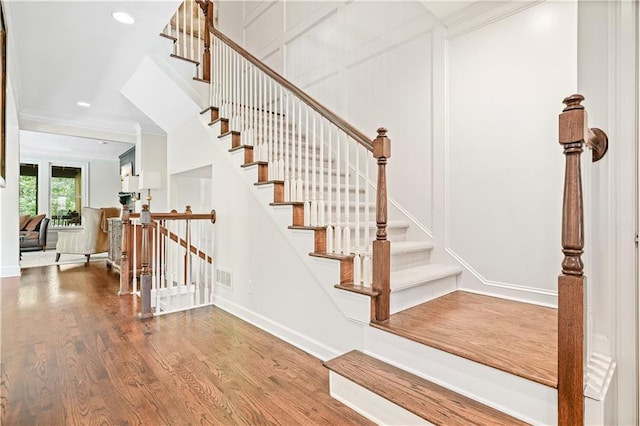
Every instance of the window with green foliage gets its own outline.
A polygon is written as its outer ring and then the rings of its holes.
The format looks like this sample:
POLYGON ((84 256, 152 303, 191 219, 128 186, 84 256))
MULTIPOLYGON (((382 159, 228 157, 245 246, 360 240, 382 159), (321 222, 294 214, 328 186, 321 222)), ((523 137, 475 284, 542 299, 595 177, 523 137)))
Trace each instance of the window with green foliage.
POLYGON ((38 214, 38 164, 32 164, 20 163, 19 190, 19 214, 25 214, 34 215, 38 214))
POLYGON ((50 213, 54 218, 63 216, 68 219, 78 218, 81 211, 81 168, 75 167, 51 166, 51 206, 50 213))

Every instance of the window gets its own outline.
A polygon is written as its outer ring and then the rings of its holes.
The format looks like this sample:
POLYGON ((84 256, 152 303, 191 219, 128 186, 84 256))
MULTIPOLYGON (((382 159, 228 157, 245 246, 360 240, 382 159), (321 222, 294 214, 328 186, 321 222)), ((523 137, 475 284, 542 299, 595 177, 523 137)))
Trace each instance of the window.
POLYGON ((51 189, 51 205, 50 212, 55 225, 61 226, 80 225, 82 191, 82 169, 78 167, 55 166, 51 166, 51 177, 50 181, 51 189))
POLYGON ((20 163, 19 190, 19 214, 25 214, 34 215, 38 214, 38 165, 36 164, 20 163))

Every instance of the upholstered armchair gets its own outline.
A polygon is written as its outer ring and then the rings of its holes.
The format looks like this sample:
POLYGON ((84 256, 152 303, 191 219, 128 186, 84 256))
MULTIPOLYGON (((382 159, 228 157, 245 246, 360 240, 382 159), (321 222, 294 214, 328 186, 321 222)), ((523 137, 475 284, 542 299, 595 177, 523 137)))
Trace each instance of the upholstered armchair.
POLYGON ((102 253, 108 251, 108 244, 106 222, 106 218, 110 217, 117 216, 118 209, 112 208, 99 208, 83 207, 82 212, 82 229, 58 230, 58 239, 56 247, 56 262, 59 261, 61 254, 81 254, 86 256, 88 264, 91 254, 102 253))

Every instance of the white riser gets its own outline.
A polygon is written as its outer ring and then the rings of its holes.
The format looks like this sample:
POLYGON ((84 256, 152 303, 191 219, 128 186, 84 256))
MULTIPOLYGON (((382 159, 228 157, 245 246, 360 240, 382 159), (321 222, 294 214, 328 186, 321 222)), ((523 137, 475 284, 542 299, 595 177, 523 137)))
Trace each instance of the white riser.
POLYGON ((391 269, 392 273, 398 271, 408 269, 419 266, 430 264, 431 251, 433 247, 433 244, 424 242, 404 242, 391 245, 391 269))
POLYGON ((394 289, 394 275, 392 272, 391 281, 390 313, 393 314, 418 305, 445 295, 456 290, 457 286, 456 279, 456 275, 439 278, 426 277, 419 279, 420 283, 412 286, 398 289, 394 289))
POLYGON ((331 396, 377 424, 386 425, 434 425, 403 408, 330 370, 329 375, 330 392, 331 396))
POLYGON ((364 352, 370 355, 445 387, 532 424, 542 424, 546 425, 557 424, 557 393, 556 389, 518 377, 514 375, 423 345, 373 327, 366 327, 365 332, 364 352))

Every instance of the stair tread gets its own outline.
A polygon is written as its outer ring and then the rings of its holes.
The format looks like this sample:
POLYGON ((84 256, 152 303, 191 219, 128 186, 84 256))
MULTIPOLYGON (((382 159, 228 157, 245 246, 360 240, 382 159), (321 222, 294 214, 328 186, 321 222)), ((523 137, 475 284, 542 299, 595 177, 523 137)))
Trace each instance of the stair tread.
POLYGON ((415 286, 422 283, 459 274, 463 271, 461 267, 441 264, 428 264, 391 272, 391 292, 415 286))
POLYGON ((434 244, 430 242, 424 241, 419 241, 411 240, 409 241, 395 242, 391 245, 391 249, 392 253, 406 253, 425 250, 430 250, 434 248, 434 244))
POLYGON ((338 374, 426 420, 435 424, 458 425, 508 425, 527 424, 515 418, 460 394, 417 376, 358 351, 354 350, 324 363, 325 367, 338 374))
POLYGON ((380 292, 370 287, 365 286, 352 283, 345 283, 339 284, 334 285, 335 288, 344 290, 372 297, 374 297, 380 294, 380 292))
POLYGON ((372 323, 372 326, 417 342, 518 376, 553 388, 557 388, 557 309, 545 307, 462 291, 455 291, 444 296, 394 314, 386 321, 372 323))
POLYGON ((200 65, 200 62, 189 58, 175 54, 170 54, 170 57, 178 59, 189 62, 195 65, 200 65))

